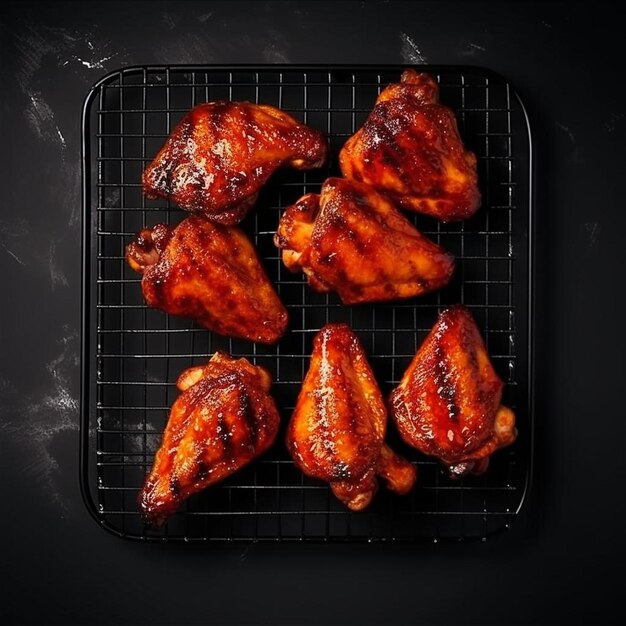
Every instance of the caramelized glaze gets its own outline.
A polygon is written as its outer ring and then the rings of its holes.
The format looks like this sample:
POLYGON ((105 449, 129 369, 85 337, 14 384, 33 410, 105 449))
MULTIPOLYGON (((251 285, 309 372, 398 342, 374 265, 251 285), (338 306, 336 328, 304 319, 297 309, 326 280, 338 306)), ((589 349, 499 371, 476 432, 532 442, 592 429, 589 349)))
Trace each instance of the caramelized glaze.
POLYGON ((465 148, 459 135, 454 113, 447 107, 439 103, 439 88, 435 79, 428 74, 409 69, 402 74, 400 82, 391 84, 380 93, 373 110, 361 129, 347 141, 340 153, 340 168, 345 177, 366 183, 386 194, 403 209, 429 214, 444 221, 467 219, 480 207, 480 195, 477 183, 476 156, 465 148))
POLYGON ((220 334, 265 343, 274 343, 282 336, 287 327, 288 315, 266 274, 251 243, 240 229, 212 223, 198 216, 190 216, 174 228, 161 224, 142 230, 126 249, 127 262, 135 270, 143 274, 142 291, 147 304, 171 314, 193 318, 201 325, 220 334))
POLYGON ((182 392, 172 406, 161 445, 155 456, 153 466, 138 497, 140 508, 146 521, 158 526, 178 508, 185 499, 232 474, 259 456, 271 446, 278 432, 280 420, 278 410, 269 392, 271 384, 271 376, 264 368, 253 365, 243 358, 236 360, 226 353, 217 352, 206 365, 187 369, 180 375, 177 385, 182 392))
POLYGON ((406 493, 414 484, 416 477, 415 467, 394 453, 384 444, 387 416, 385 404, 359 340, 345 324, 326 324, 316 336, 309 369, 302 386, 295 409, 287 429, 287 447, 297 466, 307 475, 329 482, 334 494, 352 510, 361 510, 369 505, 377 488, 376 473, 386 479, 389 488, 399 493, 406 493))
POLYGON ((344 304, 393 300, 412 297, 441 288, 450 280, 454 269, 454 258, 442 248, 423 235, 399 212, 389 200, 367 185, 339 178, 328 178, 323 185, 320 195, 308 194, 286 210, 281 219, 275 237, 275 244, 282 249, 283 262, 290 271, 304 270, 312 288, 321 292, 336 291, 344 304))
POLYGON ((501 405, 503 383, 493 368, 477 326, 469 311, 460 304, 444 311, 416 354, 398 386, 390 395, 390 412, 404 441, 426 454, 435 457, 447 466, 452 475, 462 475, 469 472, 480 473, 487 469, 489 456, 498 449, 511 444, 516 439, 515 416, 510 409, 501 405))
POLYGON ((180 208, 203 214, 207 219, 229 225, 237 224, 254 204, 261 188, 272 174, 280 167, 287 166, 297 169, 310 169, 320 167, 326 161, 327 143, 322 133, 299 123, 286 113, 274 107, 243 102, 218 101, 199 105, 190 111, 175 128, 153 161, 143 172, 143 186, 145 195, 150 198, 162 197, 174 201, 180 208))

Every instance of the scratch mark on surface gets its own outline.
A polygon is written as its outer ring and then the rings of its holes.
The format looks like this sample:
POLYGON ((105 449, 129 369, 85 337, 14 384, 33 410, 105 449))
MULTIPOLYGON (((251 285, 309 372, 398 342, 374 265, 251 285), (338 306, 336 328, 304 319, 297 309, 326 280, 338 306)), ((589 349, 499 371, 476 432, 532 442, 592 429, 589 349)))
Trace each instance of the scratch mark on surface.
POLYGON ((65 207, 72 207, 68 218, 67 225, 69 228, 76 226, 80 223, 80 211, 81 201, 80 197, 81 191, 81 172, 79 167, 71 163, 62 164, 58 185, 56 189, 57 194, 63 194, 65 207))
POLYGON ((274 63, 278 64, 285 63, 289 63, 290 61, 286 54, 279 49, 275 44, 271 43, 264 47, 262 54, 265 60, 270 63, 274 63))
POLYGON ((29 107, 25 109, 25 116, 30 126, 41 140, 49 141, 60 144, 64 149, 66 146, 65 139, 62 134, 59 127, 56 123, 54 114, 51 108, 39 92, 32 92, 28 94, 30 102, 29 107))
POLYGON ((552 24, 551 24, 544 20, 541 20, 541 24, 548 28, 552 28, 552 24))
POLYGON ((582 163, 584 159, 582 155, 582 151, 580 147, 577 143, 576 136, 569 127, 559 122, 556 122, 556 126, 560 129, 567 134, 572 146, 569 157, 571 161, 578 164, 582 163))
POLYGON ((162 20, 165 24, 170 30, 174 29, 177 25, 178 19, 178 17, 171 14, 167 12, 163 12, 161 18, 162 16, 162 20))
POLYGON ((0 244, 10 256, 14 258, 18 263, 24 266, 25 266, 25 264, 13 251, 8 248, 4 242, 0 242, 0 244))
POLYGON ((73 58, 89 69, 105 69, 104 63, 112 59, 116 54, 111 54, 100 59, 96 60, 87 61, 75 55, 73 58))
POLYGON ((43 99, 39 93, 30 93, 29 96, 32 106, 32 110, 30 112, 30 120, 36 131, 42 136, 41 124, 53 120, 54 116, 52 111, 47 103, 43 99))
POLYGON ((486 51, 486 47, 480 45, 472 42, 470 42, 465 49, 462 50, 458 53, 462 56, 475 56, 478 52, 482 52, 486 51))
POLYGON ((78 430, 78 399, 70 391, 75 369, 78 364, 78 333, 70 331, 68 326, 64 325, 61 330, 61 339, 57 340, 60 350, 57 355, 45 365, 52 388, 49 392, 40 397, 34 395, 16 396, 17 392, 9 381, 4 381, 0 388, 3 398, 0 409, 4 414, 0 422, 0 435, 10 437, 25 449, 23 470, 36 480, 42 488, 63 511, 68 510, 57 485, 57 476, 60 466, 52 451, 52 444, 60 434, 78 430), (12 404, 15 408, 11 410, 5 408, 12 404))
POLYGON ((573 144, 576 144, 576 141, 574 133, 565 125, 561 123, 557 122, 556 125, 568 135, 573 144))
POLYGON ((15 243, 19 247, 20 239, 27 235, 28 235, 28 227, 26 222, 23 218, 18 220, 6 221, 0 221, 0 246, 17 262, 23 266, 28 265, 13 249, 15 243), (6 244, 9 240, 10 245, 6 244))
POLYGON ((238 556, 238 560, 241 562, 245 562, 247 559, 249 555, 249 546, 245 546, 238 556))
POLYGON ((201 22, 202 23, 206 22, 213 14, 213 12, 208 12, 197 16, 197 20, 201 22))
POLYGON ((584 226, 588 234, 589 240, 589 245, 588 243, 589 248, 593 248, 596 244, 601 230, 599 223, 595 222, 585 223, 584 226))
POLYGON ((59 286, 69 287, 67 275, 68 270, 72 271, 71 262, 66 261, 66 255, 58 256, 59 251, 65 251, 66 242, 72 237, 73 226, 79 218, 80 201, 77 196, 80 192, 76 178, 76 173, 80 178, 80 172, 69 174, 69 170, 77 170, 71 164, 61 163, 60 173, 48 191, 53 195, 60 193, 65 194, 65 208, 70 211, 67 222, 60 224, 58 228, 47 227, 43 230, 23 219, 4 220, 0 219, 0 249, 4 249, 17 263, 30 269, 32 275, 38 275, 44 278, 45 284, 53 289, 59 286))
POLYGON ((50 243, 49 258, 49 265, 51 285, 53 290, 59 285, 69 286, 67 278, 56 262, 56 243, 53 239, 50 243))
POLYGON ((401 32, 400 37, 402 43, 401 56, 406 63, 415 64, 423 64, 427 62, 426 56, 422 53, 417 44, 408 34, 401 32))
MULTIPOLYGON (((112 50, 112 45, 110 41, 96 37, 93 32, 66 31, 67 29, 43 26, 39 28, 28 24, 15 37, 20 56, 18 67, 18 83, 23 93, 27 95, 32 88, 33 84, 39 84, 40 73, 46 60, 56 62, 58 67, 85 67, 89 69, 105 69, 104 64, 115 56, 126 57, 125 49, 112 50), (95 57, 94 53, 97 49, 100 57, 95 57)), ((85 75, 78 75, 86 82, 91 81, 85 75)), ((46 85, 50 82, 44 75, 45 81, 41 85, 46 85)))

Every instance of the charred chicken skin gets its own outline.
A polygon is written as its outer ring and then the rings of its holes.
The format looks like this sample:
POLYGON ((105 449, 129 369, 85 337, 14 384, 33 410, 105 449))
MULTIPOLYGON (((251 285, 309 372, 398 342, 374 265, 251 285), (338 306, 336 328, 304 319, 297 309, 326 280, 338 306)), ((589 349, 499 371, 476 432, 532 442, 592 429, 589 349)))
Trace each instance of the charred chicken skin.
POLYGON ((453 111, 439 103, 439 89, 436 80, 428 74, 409 69, 402 74, 400 82, 391 84, 381 92, 371 113, 361 129, 347 141, 340 153, 340 168, 345 177, 367 183, 387 195, 403 209, 428 214, 446 222, 465 219, 473 215, 479 207, 481 199, 477 184, 476 156, 464 148, 453 111))
POLYGON ((302 386, 287 432, 287 446, 295 463, 306 475, 329 482, 337 498, 351 509, 357 511, 368 506, 377 490, 376 475, 382 476, 390 489, 403 495, 411 489, 416 479, 416 470, 411 464, 394 453, 384 442, 387 418, 387 411, 380 391, 359 340, 345 324, 328 324, 316 335, 309 369, 302 386))
POLYGON ((513 443, 516 437, 515 416, 512 410, 501 405, 503 383, 493 368, 476 324, 469 311, 460 304, 444 311, 418 351, 398 386, 392 393, 390 399, 390 412, 403 439, 409 444, 427 455, 435 457, 448 467, 451 476, 461 476, 469 472, 479 474, 487 469, 490 455, 497 450, 513 443))
POLYGON ((243 102, 218 101, 198 105, 187 114, 172 132, 165 144, 143 174, 143 186, 145 195, 150 198, 162 197, 173 201, 181 208, 202 214, 210 220, 229 225, 237 224, 254 204, 261 188, 276 169, 285 166, 304 170, 320 167, 326 161, 327 143, 322 133, 298 122, 286 113, 274 107, 243 102))
POLYGON ((328 178, 323 185, 320 194, 307 194, 286 210, 281 219, 274 240, 276 245, 283 250, 282 257, 287 268, 292 271, 304 270, 312 288, 320 292, 336 291, 344 304, 392 300, 408 298, 441 288, 450 280, 454 269, 454 258, 442 248, 421 234, 395 207, 389 200, 368 185, 340 178, 328 178))
POLYGON ((160 448, 156 454, 153 466, 137 499, 145 520, 157 526, 175 512, 186 498, 229 476, 265 452, 273 443, 278 432, 280 420, 278 410, 269 392, 271 384, 270 374, 263 368, 253 365, 243 358, 236 360, 225 353, 217 352, 206 365, 188 369, 181 374, 176 385, 183 392, 173 404, 160 448))
POLYGON ((142 230, 126 249, 127 262, 135 270, 143 274, 141 285, 146 304, 171 314, 193 318, 201 325, 220 334, 265 343, 274 343, 284 334, 288 320, 287 312, 273 288, 263 269, 252 244, 240 229, 212 223, 200 217, 190 216, 174 228, 161 224, 142 230))

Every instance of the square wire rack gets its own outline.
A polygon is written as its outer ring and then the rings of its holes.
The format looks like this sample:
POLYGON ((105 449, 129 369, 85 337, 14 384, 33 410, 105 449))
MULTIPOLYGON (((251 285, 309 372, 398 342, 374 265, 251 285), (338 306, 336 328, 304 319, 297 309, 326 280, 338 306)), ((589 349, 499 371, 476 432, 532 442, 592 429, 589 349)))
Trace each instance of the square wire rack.
POLYGON ((339 67, 301 66, 166 66, 128 68, 107 75, 94 86, 85 102, 83 120, 84 213, 81 486, 89 510, 103 527, 123 537, 147 540, 232 541, 398 541, 482 539, 509 526, 521 509, 530 478, 532 459, 531 334, 531 152, 529 123, 519 97, 504 77, 473 67, 425 66, 440 82, 442 102, 455 110, 464 142, 478 157, 483 206, 471 220, 447 225, 425 216, 410 216, 418 228, 457 256, 458 267, 452 282, 438 293, 395 303, 343 307, 335 294, 317 294, 308 287, 303 275, 286 272, 272 238, 282 211, 306 192, 316 192, 328 176, 338 175, 337 154, 346 139, 362 125, 382 88, 398 79, 404 67, 378 66, 339 67), (520 436, 513 446, 495 454, 486 475, 451 481, 438 464, 401 443, 390 421, 388 441, 419 467, 418 485, 407 497, 394 496, 382 486, 367 512, 351 513, 333 497, 327 485, 304 476, 287 455, 283 433, 305 375, 315 333, 328 321, 346 321, 361 339, 385 397, 395 386, 442 309, 459 301, 470 308, 484 336, 496 370, 507 384, 503 402, 515 409, 520 436), (162 222, 175 225, 188 215, 165 201, 144 199, 140 175, 182 116, 196 104, 221 99, 258 102, 278 106, 303 122, 326 133, 332 147, 328 167, 312 172, 278 171, 263 190, 255 208, 241 225, 255 244, 269 276, 290 312, 290 329, 275 347, 216 336, 187 319, 170 316, 144 306, 138 277, 124 262, 124 247, 140 228, 162 222), (282 414, 282 432, 268 454, 220 484, 190 498, 163 528, 156 530, 142 524, 136 498, 160 441, 176 391, 175 380, 182 369, 206 362, 218 348, 268 367, 274 378, 273 393, 282 414))

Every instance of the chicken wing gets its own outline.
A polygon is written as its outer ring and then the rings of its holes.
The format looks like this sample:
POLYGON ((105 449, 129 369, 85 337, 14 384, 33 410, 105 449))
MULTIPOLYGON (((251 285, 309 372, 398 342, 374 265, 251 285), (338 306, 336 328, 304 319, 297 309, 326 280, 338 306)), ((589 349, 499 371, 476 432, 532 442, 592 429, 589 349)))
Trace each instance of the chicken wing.
POLYGON ((345 324, 326 324, 315 338, 310 366, 299 395, 295 409, 287 429, 287 446, 297 466, 307 475, 329 482, 332 490, 339 500, 356 512, 368 506, 376 491, 376 473, 386 479, 389 489, 401 494, 408 493, 416 479, 416 470, 411 464, 394 453, 384 442, 387 414, 384 402, 359 340, 345 324))
POLYGON ((477 184, 476 157, 472 152, 465 150, 460 138, 454 113, 439 102, 439 89, 436 80, 428 74, 409 69, 402 74, 400 82, 391 84, 381 92, 370 115, 361 129, 346 142, 339 157, 342 174, 348 178, 367 183, 386 194, 402 208, 431 215, 444 221, 463 220, 474 214, 480 205, 480 195, 477 184))
POLYGON ((253 365, 244 358, 236 360, 225 353, 217 352, 205 366, 190 368, 182 373, 176 385, 183 392, 173 404, 160 448, 156 454, 153 466, 139 495, 138 501, 144 518, 152 524, 159 525, 178 508, 186 498, 229 476, 265 452, 273 443, 278 432, 280 420, 278 410, 269 392, 271 381, 270 375, 264 368, 253 365))
POLYGON ((218 101, 198 105, 187 114, 172 132, 165 144, 143 174, 143 186, 145 195, 150 198, 162 197, 171 200, 183 209, 201 213, 208 219, 228 225, 237 224, 254 204, 260 189, 275 170, 284 165, 297 169, 310 169, 320 167, 326 161, 327 143, 322 133, 299 123, 285 112, 273 107, 245 102, 218 101))
POLYGON ((264 272, 253 246, 240 229, 212 223, 198 216, 190 216, 174 228, 161 224, 142 230, 126 249, 127 261, 133 269, 143 274, 141 283, 144 297, 148 305, 165 311, 169 314, 193 318, 201 325, 220 334, 266 343, 275 343, 285 331, 288 320, 287 312, 264 272))
POLYGON ((321 292, 336 291, 345 304, 392 300, 411 297, 441 288, 450 280, 454 269, 454 258, 442 248, 421 234, 394 206, 389 200, 367 185, 339 178, 329 178, 323 184, 320 195, 308 194, 286 210, 281 219, 274 240, 277 247, 281 248, 285 266, 292 271, 304 270, 313 289, 321 292))
POLYGON ((392 393, 390 399, 390 412, 404 441, 426 454, 435 457, 447 466, 452 476, 460 476, 469 472, 482 474, 487 468, 490 455, 498 449, 510 445, 516 439, 515 416, 512 410, 500 404, 504 385, 494 370, 474 319, 465 307, 458 305, 444 311, 418 351, 398 386, 392 393))

